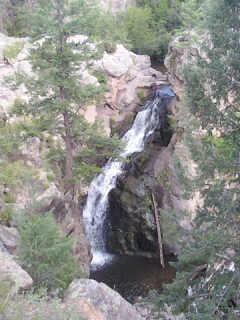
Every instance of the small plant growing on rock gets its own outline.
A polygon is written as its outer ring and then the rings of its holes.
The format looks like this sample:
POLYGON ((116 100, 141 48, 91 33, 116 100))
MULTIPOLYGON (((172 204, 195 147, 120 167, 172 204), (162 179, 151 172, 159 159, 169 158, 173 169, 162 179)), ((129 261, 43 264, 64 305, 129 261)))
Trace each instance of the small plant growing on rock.
POLYGON ((137 93, 137 96, 140 100, 144 98, 144 93, 145 92, 141 91, 137 93))
POLYGON ((97 79, 100 84, 106 85, 107 81, 106 75, 103 71, 99 70, 95 70, 93 74, 97 79))

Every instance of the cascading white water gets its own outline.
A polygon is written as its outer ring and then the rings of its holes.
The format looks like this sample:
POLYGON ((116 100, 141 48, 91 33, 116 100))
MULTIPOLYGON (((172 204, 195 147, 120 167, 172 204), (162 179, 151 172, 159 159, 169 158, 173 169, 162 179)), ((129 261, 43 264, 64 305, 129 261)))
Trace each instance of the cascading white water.
MULTIPOLYGON (((93 256, 92 265, 93 268, 103 265, 106 261, 110 260, 112 256, 106 252, 105 246, 104 227, 104 223, 108 207, 108 197, 109 193, 116 185, 117 177, 123 173, 125 168, 125 163, 114 159, 110 159, 103 169, 103 173, 99 174, 92 182, 89 188, 87 201, 83 213, 83 217, 87 235, 91 243, 93 256)), ((153 100, 146 103, 142 111, 138 112, 134 122, 130 130, 128 130, 122 139, 124 140, 126 144, 124 149, 121 154, 121 158, 125 159, 133 153, 142 151, 144 149, 144 145, 149 135, 153 133, 159 121, 159 104, 165 95, 172 97, 173 92, 165 88, 162 90, 158 90, 156 97, 153 100)))

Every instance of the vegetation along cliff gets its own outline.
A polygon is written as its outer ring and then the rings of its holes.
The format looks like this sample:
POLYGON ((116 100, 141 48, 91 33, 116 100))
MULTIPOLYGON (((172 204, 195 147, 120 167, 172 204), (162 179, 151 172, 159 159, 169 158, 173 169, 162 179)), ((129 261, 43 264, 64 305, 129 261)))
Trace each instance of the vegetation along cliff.
POLYGON ((239 264, 240 222, 239 213, 240 99, 240 0, 131 0, 126 1, 64 0, 2 0, 0 4, 0 280, 0 319, 86 319, 91 320, 146 319, 236 319, 240 318, 239 297, 239 264), (150 294, 144 302, 131 304, 105 284, 89 279, 91 261, 100 244, 108 254, 143 257, 149 259, 160 257, 162 268, 167 254, 176 256, 176 275, 171 284, 165 285, 161 294, 150 294), (114 171, 109 182, 103 179, 107 169, 114 171))

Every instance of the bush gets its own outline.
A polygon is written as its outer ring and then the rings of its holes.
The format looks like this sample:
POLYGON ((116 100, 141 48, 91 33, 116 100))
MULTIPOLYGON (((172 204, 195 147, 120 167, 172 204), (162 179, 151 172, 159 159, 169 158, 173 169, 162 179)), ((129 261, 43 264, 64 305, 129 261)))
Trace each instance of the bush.
POLYGON ((64 237, 60 236, 60 231, 50 211, 45 213, 41 213, 30 216, 25 216, 20 219, 19 224, 19 228, 20 238, 17 253, 19 256, 19 261, 22 266, 29 274, 33 279, 35 288, 45 287, 50 291, 54 289, 58 289, 60 293, 69 285, 74 278, 82 276, 80 269, 77 265, 76 259, 71 254, 72 244, 72 239, 69 237, 64 237))
POLYGON ((16 196, 14 194, 10 193, 6 193, 4 196, 5 203, 10 204, 15 202, 16 200, 16 196))
POLYGON ((0 224, 6 226, 10 227, 10 222, 12 219, 12 211, 10 207, 8 205, 4 210, 0 211, 0 224))
POLYGON ((4 49, 4 52, 7 58, 13 59, 17 57, 17 56, 21 51, 22 50, 24 45, 24 41, 23 40, 19 40, 12 44, 8 44, 4 49))

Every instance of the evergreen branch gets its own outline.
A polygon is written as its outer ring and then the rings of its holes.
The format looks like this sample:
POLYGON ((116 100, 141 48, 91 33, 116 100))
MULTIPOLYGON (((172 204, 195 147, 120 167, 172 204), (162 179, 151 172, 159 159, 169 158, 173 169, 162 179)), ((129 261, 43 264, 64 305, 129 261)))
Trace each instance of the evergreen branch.
POLYGON ((75 121, 77 116, 80 109, 82 109, 83 106, 81 106, 83 105, 79 106, 73 115, 71 116, 72 120, 70 121, 70 125, 73 125, 74 121, 75 121))
MULTIPOLYGON (((196 253, 197 254, 201 251, 205 249, 207 245, 216 240, 217 239, 222 237, 222 234, 219 234, 215 237, 210 239, 205 243, 203 247, 199 248, 196 253)), ((231 220, 225 224, 224 223, 224 227, 225 227, 231 223, 235 221, 233 220, 231 220)))
POLYGON ((222 295, 221 296, 221 297, 216 307, 211 314, 211 315, 215 314, 215 313, 218 309, 220 305, 220 304, 224 297, 231 285, 238 274, 237 271, 232 278, 230 282, 226 288, 225 289, 222 295))

